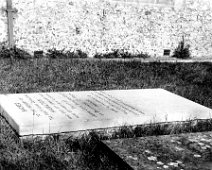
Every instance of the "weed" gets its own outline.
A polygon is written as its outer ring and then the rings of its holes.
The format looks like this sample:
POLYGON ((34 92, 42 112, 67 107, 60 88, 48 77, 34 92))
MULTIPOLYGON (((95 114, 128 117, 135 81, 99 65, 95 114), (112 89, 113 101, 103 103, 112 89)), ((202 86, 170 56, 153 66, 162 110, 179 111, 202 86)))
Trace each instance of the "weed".
POLYGON ((0 58, 10 58, 10 50, 8 49, 4 46, 0 49, 0 58))
POLYGON ((113 133, 112 138, 130 138, 134 137, 133 129, 129 126, 123 125, 125 126, 121 126, 118 130, 113 133))
POLYGON ((80 50, 76 50, 76 52, 68 51, 63 50, 65 49, 61 50, 58 50, 54 48, 53 49, 49 49, 46 55, 48 57, 52 59, 54 59, 59 58, 57 59, 67 58, 71 59, 72 58, 86 58, 88 57, 86 53, 80 50))
POLYGON ((211 131, 212 129, 212 119, 202 120, 197 120, 190 120, 183 122, 163 123, 153 123, 141 125, 135 126, 137 127, 127 126, 122 126, 118 129, 113 132, 111 136, 111 138, 126 138, 139 137, 152 136, 167 135, 176 134, 187 133, 200 132, 211 131))
POLYGON ((190 51, 189 50, 190 46, 188 45, 185 46, 184 36, 183 38, 182 36, 182 41, 180 42, 178 46, 174 51, 174 53, 172 57, 180 59, 186 59, 190 58, 191 54, 190 56, 190 51))
POLYGON ((88 57, 86 53, 80 50, 76 50, 75 56, 77 57, 75 58, 87 58, 88 57))
POLYGON ((32 56, 26 51, 16 47, 15 45, 15 47, 10 49, 5 47, 4 45, 0 50, 0 58, 6 58, 19 59, 23 59, 32 58, 32 56))
POLYGON ((125 59, 130 58, 144 58, 142 59, 150 58, 150 55, 142 53, 134 54, 132 54, 126 51, 122 50, 114 49, 116 50, 114 50, 111 52, 106 53, 104 54, 98 53, 94 55, 94 58, 99 58, 99 59, 103 58, 108 59, 114 59, 121 58, 125 59))
POLYGON ((66 54, 67 58, 71 59, 72 58, 77 58, 76 54, 74 53, 76 52, 71 51, 67 51, 66 54))
POLYGON ((63 50, 58 50, 55 48, 54 48, 52 49, 47 50, 46 56, 53 59, 58 58, 66 58, 66 55, 63 48, 63 50))

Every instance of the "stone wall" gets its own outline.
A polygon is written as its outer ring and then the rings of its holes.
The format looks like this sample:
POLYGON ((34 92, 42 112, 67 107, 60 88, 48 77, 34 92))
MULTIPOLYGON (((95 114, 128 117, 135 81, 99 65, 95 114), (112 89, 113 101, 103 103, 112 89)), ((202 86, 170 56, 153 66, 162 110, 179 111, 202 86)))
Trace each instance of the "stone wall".
MULTIPOLYGON (((179 41, 185 36, 186 43, 190 44, 191 48, 192 56, 197 57, 201 57, 212 56, 212 2, 208 0, 120 0, 33 0, 13 0, 13 7, 17 9, 18 13, 14 17, 14 32, 16 45, 27 50, 32 51, 40 49, 45 50, 54 47, 58 49, 74 50, 79 49, 86 52, 91 56, 97 52, 104 53, 113 49, 124 49, 133 53, 141 52, 146 52, 153 56, 162 56, 163 50, 168 48, 172 50, 177 46, 179 41)), ((0 14, 0 24, 4 24, 5 17, 0 14)), ((4 34, 5 29, 0 30, 0 41, 2 41, 2 32, 4 34)))

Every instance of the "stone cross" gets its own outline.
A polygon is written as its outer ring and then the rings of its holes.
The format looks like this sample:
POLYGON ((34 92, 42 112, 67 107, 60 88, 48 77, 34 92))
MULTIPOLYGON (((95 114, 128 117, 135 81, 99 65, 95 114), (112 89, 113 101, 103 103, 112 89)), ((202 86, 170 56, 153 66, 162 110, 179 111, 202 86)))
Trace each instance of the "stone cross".
POLYGON ((17 9, 12 8, 12 0, 7 0, 7 6, 6 10, 7 14, 8 26, 8 36, 9 48, 13 48, 15 44, 14 43, 13 28, 13 14, 16 13, 17 13, 17 9))

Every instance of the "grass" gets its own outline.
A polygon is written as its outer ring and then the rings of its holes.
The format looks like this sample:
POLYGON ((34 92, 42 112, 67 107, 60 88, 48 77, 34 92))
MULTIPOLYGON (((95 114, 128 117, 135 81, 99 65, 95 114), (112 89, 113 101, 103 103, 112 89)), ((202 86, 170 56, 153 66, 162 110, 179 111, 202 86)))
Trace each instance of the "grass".
POLYGON ((134 127, 124 126, 121 127, 112 133, 112 134, 108 139, 112 138, 113 139, 124 138, 143 137, 150 136, 169 135, 185 133, 191 133, 200 132, 211 131, 212 129, 212 119, 200 120, 196 119, 198 120, 190 120, 183 122, 162 123, 152 123, 144 125, 139 125, 134 127))
MULTIPOLYGON (((48 92, 55 91, 69 91, 92 90, 127 89, 154 88, 163 88, 206 106, 212 108, 212 63, 142 63, 138 61, 125 62, 123 61, 110 61, 90 60, 54 59, 50 60, 44 58, 37 60, 17 60, 11 65, 10 59, 0 59, 0 93, 48 92)), ((99 148, 99 137, 94 133, 82 136, 79 140, 72 137, 61 141, 57 136, 51 135, 42 140, 39 138, 35 138, 22 142, 17 139, 5 121, 1 119, 0 148, 0 169, 118 169, 116 163, 112 160, 108 160, 99 148)), ((174 126, 152 124, 150 127, 144 126, 134 128, 130 128, 123 126, 118 131, 113 134, 113 138, 170 134, 186 132, 190 132, 211 130, 211 119, 205 122, 201 121, 189 122, 183 125, 179 123, 174 126)))
POLYGON ((17 170, 22 169, 26 170, 31 169, 36 170, 45 169, 51 170, 56 169, 60 170, 71 169, 87 170, 96 169, 114 169, 115 165, 115 162, 112 164, 104 154, 99 145, 100 141, 97 135, 93 133, 86 134, 77 139, 71 136, 63 140, 59 140, 59 136, 55 135, 49 135, 44 138, 37 137, 33 137, 22 140, 18 139, 15 134, 11 130, 8 124, 2 119, 1 120, 0 148, 0 169, 13 170, 17 170), (4 130, 1 128, 4 127, 4 130))
POLYGON ((141 63, 138 61, 127 62, 121 61, 109 61, 87 60, 75 60, 59 59, 53 60, 39 59, 37 65, 34 60, 17 60, 11 67, 10 60, 0 60, 0 93, 12 93, 35 92, 64 91, 96 90, 113 89, 126 89, 149 88, 163 88, 206 106, 212 108, 212 89, 210 88, 212 84, 212 63, 159 63, 155 62, 151 63, 141 63))

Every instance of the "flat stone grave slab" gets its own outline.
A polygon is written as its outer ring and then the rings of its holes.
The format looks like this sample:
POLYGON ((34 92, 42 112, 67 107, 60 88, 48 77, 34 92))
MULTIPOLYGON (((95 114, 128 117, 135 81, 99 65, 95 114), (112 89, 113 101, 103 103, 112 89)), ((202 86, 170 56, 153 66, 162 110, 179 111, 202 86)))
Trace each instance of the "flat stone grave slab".
POLYGON ((206 170, 212 169, 211 155, 212 155, 212 132, 202 132, 200 133, 191 133, 175 135, 153 136, 147 137, 131 138, 121 139, 117 139, 102 141, 103 145, 102 148, 106 148, 107 152, 110 153, 108 157, 116 158, 120 165, 126 165, 122 169, 147 170, 163 169, 174 170, 188 169, 197 170, 202 169, 206 170))
POLYGON ((45 134, 77 131, 93 129, 97 129, 113 127, 117 127, 125 125, 138 125, 159 122, 163 122, 184 121, 194 119, 207 119, 211 118, 212 110, 208 108, 162 89, 136 89, 134 90, 118 90, 96 91, 66 92, 36 93, 14 94, 8 94, 0 95, 0 112, 7 120, 10 124, 18 133, 21 136, 33 134, 45 134))

